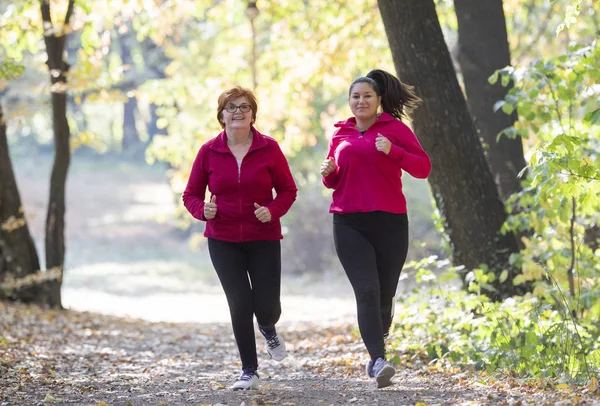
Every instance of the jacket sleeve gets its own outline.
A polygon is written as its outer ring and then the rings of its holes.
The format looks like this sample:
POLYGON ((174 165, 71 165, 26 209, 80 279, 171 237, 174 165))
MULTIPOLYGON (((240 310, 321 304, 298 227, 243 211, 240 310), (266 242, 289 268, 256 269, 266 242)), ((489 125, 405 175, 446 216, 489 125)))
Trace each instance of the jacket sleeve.
MULTIPOLYGON (((324 178, 322 175, 322 181, 325 187, 331 189, 335 189, 338 183, 339 179, 339 168, 336 162, 336 167, 334 171, 324 178)), ((329 150, 326 159, 333 157, 335 161, 335 150, 337 147, 337 143, 334 143, 335 136, 330 142, 329 146, 329 150)))
POLYGON ((203 146, 198 153, 193 164, 188 182, 182 196, 184 205, 193 217, 202 221, 208 221, 204 216, 204 202, 208 179, 208 174, 205 168, 205 164, 207 149, 203 146))
POLYGON ((269 210, 271 214, 272 220, 277 220, 286 214, 296 199, 298 190, 292 175, 287 161, 278 144, 275 143, 273 148, 274 162, 271 174, 276 195, 275 199, 266 206, 269 210))
POLYGON ((400 168, 416 178, 423 179, 428 177, 432 168, 430 157, 423 149, 412 130, 404 124, 397 137, 401 145, 398 145, 392 141, 392 145, 388 157, 394 161, 400 168))

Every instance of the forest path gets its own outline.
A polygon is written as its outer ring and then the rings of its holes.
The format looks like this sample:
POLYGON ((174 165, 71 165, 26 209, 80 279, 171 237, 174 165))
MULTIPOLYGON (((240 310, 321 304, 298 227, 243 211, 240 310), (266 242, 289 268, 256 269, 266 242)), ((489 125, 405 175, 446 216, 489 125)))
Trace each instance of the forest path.
POLYGON ((391 387, 377 390, 373 380, 366 378, 364 371, 365 354, 364 347, 352 324, 323 324, 311 322, 282 323, 278 329, 287 342, 288 356, 281 362, 270 361, 264 350, 264 341, 257 336, 261 390, 232 392, 229 387, 240 374, 240 365, 230 326, 226 323, 161 323, 72 311, 50 311, 28 306, 0 303, 1 358, 0 369, 0 405, 45 404, 110 405, 274 405, 416 405, 512 404, 549 404, 548 394, 536 394, 515 383, 507 382, 495 387, 479 384, 466 373, 442 371, 413 360, 407 365, 396 365, 398 372, 391 387))
MULTIPOLYGON (((163 171, 119 162, 86 160, 76 156, 70 169, 67 194, 67 266, 63 283, 63 304, 71 311, 50 311, 34 307, 0 303, 0 405, 45 404, 111 405, 171 405, 188 404, 241 406, 260 405, 407 405, 554 404, 560 400, 572 405, 583 399, 572 393, 546 392, 509 378, 501 381, 483 380, 467 372, 427 365, 400 349, 393 349, 400 359, 394 385, 379 391, 365 375, 366 352, 356 328, 354 299, 349 284, 342 272, 314 276, 282 275, 282 317, 278 327, 288 344, 289 356, 280 363, 267 359, 261 337, 257 337, 262 390, 239 393, 228 389, 240 373, 239 357, 233 339, 226 302, 203 245, 197 250, 190 249, 187 234, 173 226, 177 207, 163 171)), ((14 165, 25 210, 41 259, 50 162, 47 156, 21 159, 14 165)))

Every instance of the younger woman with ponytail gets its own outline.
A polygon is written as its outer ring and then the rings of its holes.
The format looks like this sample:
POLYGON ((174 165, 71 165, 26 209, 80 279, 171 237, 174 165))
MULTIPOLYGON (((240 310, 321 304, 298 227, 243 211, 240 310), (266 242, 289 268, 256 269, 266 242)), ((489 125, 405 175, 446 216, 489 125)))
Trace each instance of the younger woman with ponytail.
POLYGON ((431 169, 430 159, 409 127, 403 121, 420 100, 414 93, 412 88, 383 70, 372 70, 367 76, 356 79, 349 88, 349 105, 354 116, 335 125, 337 129, 333 136, 327 157, 321 166, 322 179, 325 186, 334 190, 330 210, 333 215, 334 242, 338 256, 353 288, 357 302, 358 322, 361 336, 371 358, 365 368, 368 376, 375 379, 379 388, 389 386, 396 370, 386 362, 384 338, 388 335, 392 320, 395 294, 401 271, 406 259, 409 239, 406 200, 402 190, 402 170, 417 178, 427 178, 431 169))

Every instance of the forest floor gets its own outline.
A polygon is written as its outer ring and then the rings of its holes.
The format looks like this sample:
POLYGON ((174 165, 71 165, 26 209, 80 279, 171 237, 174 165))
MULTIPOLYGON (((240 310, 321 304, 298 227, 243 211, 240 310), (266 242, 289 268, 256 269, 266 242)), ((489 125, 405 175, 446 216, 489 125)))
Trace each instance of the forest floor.
POLYGON ((281 363, 270 360, 264 350, 264 342, 257 336, 261 381, 261 390, 232 392, 229 388, 240 373, 240 365, 229 323, 154 323, 140 320, 73 311, 50 311, 28 306, 0 303, 0 405, 51 404, 106 405, 286 405, 517 405, 543 405, 600 404, 597 395, 592 395, 588 388, 578 392, 567 388, 559 390, 551 386, 543 388, 537 383, 520 382, 515 379, 485 379, 464 371, 441 370, 414 360, 406 365, 396 365, 398 372, 391 387, 379 389, 364 374, 365 350, 352 324, 345 324, 305 322, 281 325, 279 329, 287 341, 288 355, 281 363))
MULTIPOLYGON (((392 387, 377 390, 373 381, 365 378, 366 351, 356 330, 355 307, 350 285, 340 272, 314 276, 283 275, 282 288, 282 318, 278 328, 287 341, 289 354, 281 363, 268 359, 262 339, 257 335, 262 390, 236 393, 228 389, 240 374, 240 366, 229 320, 227 305, 202 244, 196 249, 189 248, 188 235, 173 225, 176 206, 163 171, 115 161, 100 162, 75 156, 69 173, 67 195, 67 269, 64 276, 62 294, 65 311, 46 310, 35 307, 0 302, 0 405, 58 404, 103 405, 295 405, 535 405, 600 404, 597 387, 577 388, 540 381, 527 382, 508 377, 492 377, 426 364, 417 357, 403 357, 392 387)), ((41 258, 50 160, 44 156, 17 160, 15 167, 23 203, 41 258)))

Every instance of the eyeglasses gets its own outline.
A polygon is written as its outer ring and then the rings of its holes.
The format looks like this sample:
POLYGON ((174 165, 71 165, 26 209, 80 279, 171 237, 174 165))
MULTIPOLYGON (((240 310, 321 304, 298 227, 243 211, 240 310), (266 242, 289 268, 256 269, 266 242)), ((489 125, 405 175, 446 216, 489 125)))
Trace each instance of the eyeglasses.
POLYGON ((250 111, 251 111, 252 107, 248 104, 244 104, 237 106, 233 104, 229 104, 225 106, 225 110, 230 113, 234 113, 239 109, 242 113, 246 113, 250 111))

